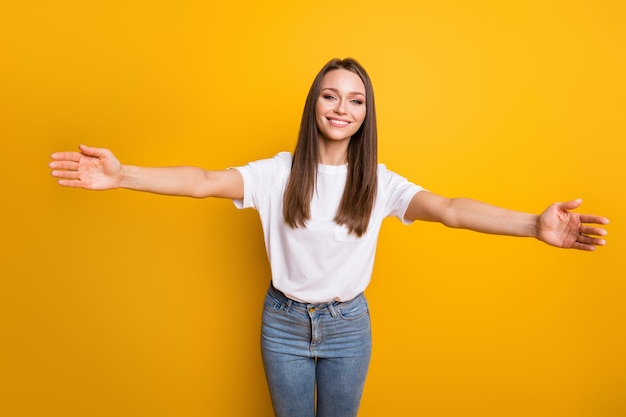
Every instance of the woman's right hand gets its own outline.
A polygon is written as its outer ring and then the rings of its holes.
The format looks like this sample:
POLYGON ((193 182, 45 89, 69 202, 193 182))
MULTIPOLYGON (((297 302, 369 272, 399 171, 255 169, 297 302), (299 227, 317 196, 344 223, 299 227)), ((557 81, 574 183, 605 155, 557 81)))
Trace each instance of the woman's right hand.
POLYGON ((84 145, 79 145, 80 152, 57 152, 51 155, 52 161, 49 165, 52 177, 59 178, 58 184, 67 187, 74 187, 95 190, 105 190, 119 187, 123 174, 123 169, 122 165, 112 153, 108 149, 88 147, 84 145))

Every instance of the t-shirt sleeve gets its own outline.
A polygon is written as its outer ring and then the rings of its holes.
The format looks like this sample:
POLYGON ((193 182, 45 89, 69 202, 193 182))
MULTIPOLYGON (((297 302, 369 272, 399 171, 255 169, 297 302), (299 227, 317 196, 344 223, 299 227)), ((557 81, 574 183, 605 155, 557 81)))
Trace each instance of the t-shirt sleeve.
POLYGON ((404 218, 407 208, 415 194, 425 189, 413 183, 392 171, 388 170, 385 166, 381 164, 379 169, 380 173, 379 177, 380 185, 379 189, 383 194, 385 198, 385 216, 392 216, 396 217, 405 224, 411 224, 412 222, 404 218))
POLYGON ((288 176, 291 165, 291 155, 287 152, 281 152, 272 158, 264 159, 248 163, 246 165, 232 168, 237 170, 242 174, 244 185, 244 194, 243 199, 237 199, 233 200, 234 205, 239 209, 250 208, 258 209, 264 202, 275 187, 280 187, 281 180, 279 179, 288 176))

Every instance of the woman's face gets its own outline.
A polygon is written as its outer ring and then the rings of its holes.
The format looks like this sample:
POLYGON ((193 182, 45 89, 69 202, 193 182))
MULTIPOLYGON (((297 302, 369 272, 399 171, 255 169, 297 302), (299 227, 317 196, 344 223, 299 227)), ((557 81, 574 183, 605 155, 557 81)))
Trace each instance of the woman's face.
POLYGON ((316 104, 316 120, 320 139, 336 141, 349 140, 360 128, 365 118, 366 110, 366 92, 364 84, 358 75, 348 70, 338 69, 328 73, 322 78, 321 89, 316 104))

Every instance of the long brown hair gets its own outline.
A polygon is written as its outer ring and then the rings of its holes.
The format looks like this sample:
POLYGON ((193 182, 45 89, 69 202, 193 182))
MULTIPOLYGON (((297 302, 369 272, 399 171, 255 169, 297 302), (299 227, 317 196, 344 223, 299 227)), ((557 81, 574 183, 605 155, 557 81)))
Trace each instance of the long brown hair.
POLYGON ((329 72, 340 69, 348 70, 358 75, 364 83, 366 94, 366 114, 363 124, 350 140, 348 148, 348 174, 342 198, 334 220, 338 224, 347 226, 349 232, 361 237, 367 230, 377 189, 377 133, 375 107, 372 83, 366 71, 356 60, 349 58, 341 59, 335 58, 328 62, 319 72, 313 82, 306 99, 296 147, 293 158, 290 176, 284 195, 283 213, 286 222, 293 228, 306 227, 306 223, 310 216, 310 203, 316 186, 317 170, 319 161, 318 130, 315 115, 315 106, 319 96, 323 77, 329 72))

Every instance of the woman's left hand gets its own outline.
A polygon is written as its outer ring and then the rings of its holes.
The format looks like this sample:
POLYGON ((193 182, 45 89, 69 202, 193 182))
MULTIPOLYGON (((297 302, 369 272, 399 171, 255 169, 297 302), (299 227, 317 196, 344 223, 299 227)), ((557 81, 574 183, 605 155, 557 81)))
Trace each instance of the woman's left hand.
POLYGON ((606 241, 596 236, 605 236, 608 232, 603 228, 592 225, 594 224, 605 225, 609 223, 609 219, 595 215, 574 213, 570 211, 579 207, 582 203, 582 199, 576 199, 568 202, 551 204, 540 216, 537 221, 537 239, 556 247, 593 251, 596 247, 605 245, 606 241))

